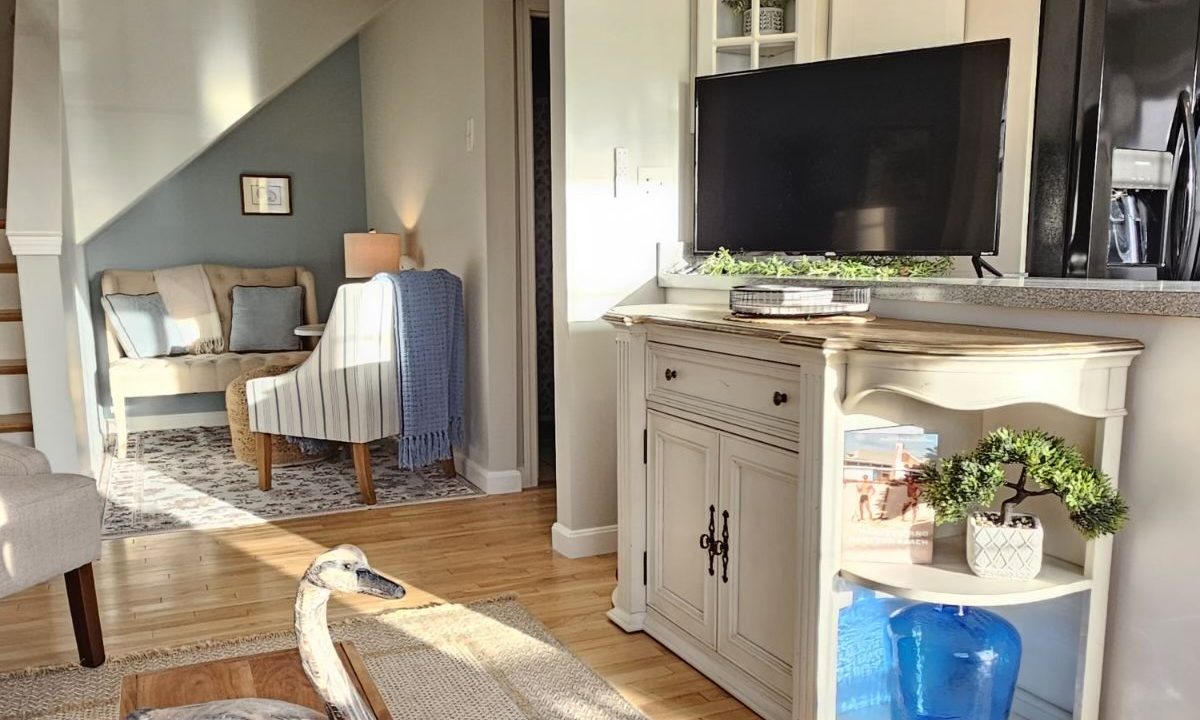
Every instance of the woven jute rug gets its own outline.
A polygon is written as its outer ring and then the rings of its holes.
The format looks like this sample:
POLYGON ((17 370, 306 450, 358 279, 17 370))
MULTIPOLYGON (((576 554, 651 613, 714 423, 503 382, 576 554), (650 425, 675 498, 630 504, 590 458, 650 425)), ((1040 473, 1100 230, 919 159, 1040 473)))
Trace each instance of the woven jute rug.
MULTIPOLYGON (((419 609, 393 611, 332 624, 333 639, 352 642, 360 652, 394 718, 462 720, 550 719, 559 720, 645 720, 643 715, 571 653, 514 599, 509 597, 466 605, 442 605, 419 609)), ((129 674, 286 649, 296 646, 293 633, 279 633, 110 659, 103 667, 91 671, 77 666, 35 669, 0 676, 0 717, 4 720, 121 720, 117 718, 121 679, 129 674)))
MULTIPOLYGON (((228 427, 199 427, 174 430, 141 432, 132 435, 127 459, 107 456, 100 484, 105 500, 103 534, 107 539, 189 529, 239 527, 288 518, 313 516, 367 509, 360 496, 351 457, 340 454, 313 464, 275 468, 272 491, 259 491, 256 469, 235 459, 228 427)), ((399 470, 395 440, 382 440, 371 444, 373 473, 378 499, 377 508, 477 496, 483 492, 461 477, 445 478, 437 466, 411 471, 399 470)))

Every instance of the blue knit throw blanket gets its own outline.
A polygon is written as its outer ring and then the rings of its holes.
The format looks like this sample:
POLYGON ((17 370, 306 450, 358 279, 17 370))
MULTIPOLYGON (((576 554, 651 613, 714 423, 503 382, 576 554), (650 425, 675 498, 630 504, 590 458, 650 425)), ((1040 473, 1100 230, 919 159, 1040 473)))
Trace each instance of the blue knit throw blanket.
POLYGON ((380 273, 371 282, 391 282, 395 295, 395 326, 402 429, 400 440, 400 468, 407 469, 423 467, 436 461, 453 457, 452 445, 462 446, 464 437, 465 317, 462 283, 458 277, 443 269, 428 272, 411 270, 398 273, 380 273))

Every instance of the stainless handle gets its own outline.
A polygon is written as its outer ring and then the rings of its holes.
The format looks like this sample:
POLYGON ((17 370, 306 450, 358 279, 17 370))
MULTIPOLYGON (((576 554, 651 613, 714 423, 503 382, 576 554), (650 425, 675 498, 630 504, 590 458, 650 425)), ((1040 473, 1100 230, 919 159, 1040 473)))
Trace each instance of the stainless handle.
POLYGON ((1168 147, 1173 153, 1171 179, 1167 192, 1161 244, 1162 256, 1159 261, 1170 266, 1171 277, 1175 279, 1190 279, 1195 269, 1196 245, 1195 241, 1196 181, 1195 127, 1191 95, 1187 90, 1182 90, 1178 97, 1175 117, 1172 122, 1168 147), (1177 195, 1180 173, 1186 167, 1187 176, 1184 185, 1182 213, 1177 212, 1176 205, 1180 200, 1177 195))
POLYGON ((1184 122, 1185 150, 1187 159, 1186 208, 1186 217, 1183 252, 1180 279, 1187 280, 1196 279, 1197 233, 1199 229, 1196 221, 1197 201, 1197 174, 1196 131, 1193 113, 1193 103, 1189 91, 1181 91, 1181 101, 1184 105, 1184 122))

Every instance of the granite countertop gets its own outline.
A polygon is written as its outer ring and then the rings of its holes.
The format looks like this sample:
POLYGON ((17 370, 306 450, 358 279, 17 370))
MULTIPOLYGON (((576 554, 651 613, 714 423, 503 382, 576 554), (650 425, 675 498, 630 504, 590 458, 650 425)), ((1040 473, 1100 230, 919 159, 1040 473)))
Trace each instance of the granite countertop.
POLYGON ((615 324, 628 325, 647 323, 762 338, 786 344, 832 350, 865 350, 921 355, 984 357, 1006 356, 1039 357, 1139 352, 1144 348, 1141 342, 1129 339, 903 320, 880 317, 868 320, 856 318, 802 320, 798 321, 764 318, 743 319, 731 317, 728 307, 716 305, 657 304, 615 307, 603 319, 615 324))
POLYGON ((1200 282, 1032 278, 900 278, 884 280, 866 280, 811 278, 775 278, 719 276, 666 272, 659 275, 659 287, 717 290, 727 290, 737 285, 763 283, 824 286, 833 285, 871 286, 873 299, 973 304, 1036 309, 1191 317, 1200 317, 1200 282))

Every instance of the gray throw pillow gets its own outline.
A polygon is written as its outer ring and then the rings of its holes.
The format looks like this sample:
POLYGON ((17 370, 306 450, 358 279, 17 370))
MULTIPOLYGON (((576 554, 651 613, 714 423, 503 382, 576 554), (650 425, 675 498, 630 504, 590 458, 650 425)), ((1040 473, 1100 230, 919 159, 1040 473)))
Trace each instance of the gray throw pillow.
POLYGON ((151 358, 187 352, 182 336, 174 322, 168 314, 160 294, 155 293, 143 295, 112 294, 101 297, 101 303, 125 355, 131 358, 151 358))
POLYGON ((299 286, 279 287, 257 286, 234 286, 232 290, 232 316, 229 348, 230 352, 266 352, 300 350, 300 338, 294 334, 294 329, 303 323, 302 315, 303 289, 299 286))

